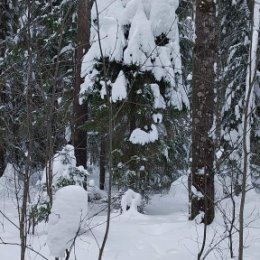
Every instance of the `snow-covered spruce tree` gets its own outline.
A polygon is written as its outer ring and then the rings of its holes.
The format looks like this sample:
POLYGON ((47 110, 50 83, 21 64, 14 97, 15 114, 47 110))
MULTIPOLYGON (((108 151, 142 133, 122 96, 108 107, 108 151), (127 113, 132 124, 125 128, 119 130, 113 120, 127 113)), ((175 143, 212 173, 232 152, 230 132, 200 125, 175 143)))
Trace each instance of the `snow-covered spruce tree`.
POLYGON ((248 60, 250 38, 249 19, 250 14, 247 6, 246 1, 218 1, 218 24, 217 29, 218 49, 218 53, 216 71, 215 106, 215 122, 213 130, 215 141, 215 172, 223 184, 223 190, 231 201, 232 208, 223 209, 223 218, 226 225, 229 241, 230 258, 234 257, 234 240, 233 235, 235 226, 234 224, 237 217, 235 200, 234 196, 241 192, 242 176, 241 170, 243 133, 242 118, 245 95, 245 90, 248 60))
MULTIPOLYGON (((89 121, 85 124, 90 137, 97 134, 101 140, 99 142, 101 148, 106 150, 108 119, 108 108, 104 98, 106 96, 105 81, 109 84, 113 106, 113 143, 114 181, 121 186, 129 185, 138 190, 142 190, 149 185, 157 186, 159 177, 166 180, 178 166, 178 155, 187 153, 180 143, 184 144, 181 126, 185 109, 190 105, 182 81, 182 66, 180 54, 178 24, 178 19, 175 13, 179 2, 174 0, 154 1, 112 1, 98 1, 98 18, 94 6, 92 10, 92 21, 91 46, 82 63, 82 75, 85 79, 81 89, 82 99, 87 99, 89 106, 89 121), (100 44, 105 60, 101 60, 100 48, 100 44), (98 43, 98 32, 102 40, 98 43), (106 71, 102 70, 105 61, 106 71), (100 29, 97 33, 97 26, 100 29)), ((100 155, 107 154, 101 150, 100 155)))
POLYGON ((217 88, 217 92, 218 106, 220 109, 219 121, 222 122, 216 124, 217 129, 220 129, 218 136, 220 141, 217 147, 221 156, 218 160, 219 168, 217 173, 222 173, 226 177, 231 177, 232 189, 234 188, 237 195, 240 191, 241 187, 241 166, 243 129, 242 124, 243 102, 245 98, 245 90, 250 38, 250 31, 249 27, 250 23, 250 14, 246 2, 242 0, 237 2, 229 1, 225 1, 221 2, 219 17, 220 29, 219 39, 220 46, 218 75, 217 88))

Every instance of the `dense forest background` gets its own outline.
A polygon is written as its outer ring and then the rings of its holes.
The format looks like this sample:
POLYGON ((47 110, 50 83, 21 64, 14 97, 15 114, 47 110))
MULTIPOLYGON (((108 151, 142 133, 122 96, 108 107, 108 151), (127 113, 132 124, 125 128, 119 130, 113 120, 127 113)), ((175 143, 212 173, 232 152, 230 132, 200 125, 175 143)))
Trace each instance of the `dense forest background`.
MULTIPOLYGON (((106 214, 104 238, 100 244, 98 260, 101 260, 108 236, 112 211, 131 207, 132 199, 138 206, 138 210, 143 213, 153 196, 171 191, 174 183, 184 177, 189 205, 187 209, 188 219, 201 222, 204 231, 196 259, 206 259, 207 227, 212 224, 219 211, 218 203, 229 198, 231 207, 228 214, 222 212, 226 228, 230 258, 243 259, 244 237, 243 231, 246 224, 244 213, 247 192, 260 193, 260 128, 259 47, 260 3, 252 0, 196 0, 89 0, 67 1, 0 0, 0 188, 14 194, 17 208, 17 226, 19 233, 20 259, 25 260, 30 249, 29 240, 41 223, 49 222, 59 200, 71 197, 66 204, 73 203, 72 196, 86 196, 78 190, 62 195, 62 187, 74 185, 79 186, 88 191, 88 200, 91 205, 103 205, 102 214, 106 214), (224 195, 220 201, 216 194, 219 188, 224 195), (232 237, 234 231, 238 233, 237 244, 232 237)), ((62 258, 66 248, 65 260, 69 259, 72 248, 65 247, 61 255, 53 255, 62 258)), ((3 218, 11 221, 1 208, 0 214, 3 218)), ((8 244, 0 237, 1 244, 8 244)))

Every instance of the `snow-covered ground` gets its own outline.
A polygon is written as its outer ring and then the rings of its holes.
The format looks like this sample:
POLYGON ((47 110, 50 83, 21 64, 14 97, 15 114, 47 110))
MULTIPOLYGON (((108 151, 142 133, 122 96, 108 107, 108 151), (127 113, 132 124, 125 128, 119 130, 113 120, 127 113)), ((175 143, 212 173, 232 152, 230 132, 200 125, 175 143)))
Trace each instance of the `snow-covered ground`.
MULTIPOLYGON (((145 213, 141 214, 133 210, 127 211, 122 214, 119 212, 113 212, 110 232, 104 254, 104 260, 186 260, 197 259, 197 254, 201 245, 203 234, 203 224, 198 224, 199 220, 188 221, 188 195, 186 187, 187 179, 183 177, 174 182, 170 191, 167 195, 154 195, 149 204, 145 209, 145 213)), ((19 260, 19 230, 15 226, 18 222, 15 199, 8 197, 1 194, 0 207, 1 211, 0 216, 0 236, 3 241, 11 245, 0 245, 0 260, 19 260), (8 221, 1 213, 6 214, 10 221, 8 221)), ((216 212, 216 216, 213 224, 208 227, 207 243, 205 248, 204 253, 208 253, 206 259, 230 259, 229 250, 229 243, 227 237, 226 229, 222 213, 231 214, 231 202, 229 198, 219 203, 216 212)), ((260 195, 251 190, 247 194, 247 198, 245 220, 245 249, 244 260, 260 260, 260 195)), ((98 249, 100 245, 104 234, 105 224, 105 215, 103 214, 89 219, 87 225, 90 229, 77 238, 75 247, 72 251, 70 259, 73 260, 98 260, 98 249)), ((37 254, 28 248, 27 252, 27 260, 36 260, 45 259, 54 260, 50 253, 47 243, 47 224, 42 223, 38 227, 35 236, 30 235, 28 246, 42 255, 37 254)), ((236 229, 237 224, 237 219, 234 231, 234 252, 237 256, 238 236, 236 229)), ((89 214, 97 211, 98 204, 93 208, 89 204, 89 214)), ((239 198, 236 199, 237 206, 239 202, 239 198)))

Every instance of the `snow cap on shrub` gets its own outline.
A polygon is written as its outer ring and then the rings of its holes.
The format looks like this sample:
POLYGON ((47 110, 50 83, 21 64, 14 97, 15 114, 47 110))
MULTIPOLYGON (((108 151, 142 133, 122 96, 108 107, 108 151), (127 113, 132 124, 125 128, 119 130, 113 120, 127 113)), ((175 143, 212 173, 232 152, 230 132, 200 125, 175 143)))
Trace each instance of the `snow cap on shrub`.
POLYGON ((79 186, 74 185, 70 185, 62 188, 56 192, 50 216, 49 218, 48 229, 47 243, 50 250, 51 255, 58 257, 63 257, 65 250, 70 248, 78 234, 83 225, 86 219, 88 211, 88 194, 84 189, 79 186))

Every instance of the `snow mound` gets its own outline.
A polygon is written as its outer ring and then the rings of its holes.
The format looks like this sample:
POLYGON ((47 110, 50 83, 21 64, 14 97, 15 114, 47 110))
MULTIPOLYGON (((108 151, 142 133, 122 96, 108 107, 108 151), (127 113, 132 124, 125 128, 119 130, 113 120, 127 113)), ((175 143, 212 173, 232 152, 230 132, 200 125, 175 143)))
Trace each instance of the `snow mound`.
POLYGON ((171 184, 171 187, 169 191, 166 195, 157 194, 152 197, 150 203, 146 206, 145 211, 148 215, 166 215, 175 214, 179 212, 181 212, 185 214, 187 214, 189 205, 188 204, 188 197, 189 199, 188 190, 188 177, 186 176, 182 176, 179 178, 171 184))
POLYGON ((123 213, 127 211, 128 210, 133 212, 133 211, 137 212, 137 207, 141 205, 141 196, 140 194, 135 192, 131 189, 128 189, 122 197, 121 202, 121 206, 123 213))
POLYGON ((9 197, 11 194, 15 194, 15 182, 17 182, 17 178, 18 174, 12 164, 8 163, 4 171, 3 175, 0 179, 0 196, 1 198, 7 196, 5 197, 9 197))
POLYGON ((50 250, 51 255, 58 257, 63 257, 65 250, 70 248, 73 244, 74 240, 82 227, 87 215, 88 211, 88 195, 86 191, 79 186, 71 185, 62 188, 56 192, 54 201, 49 219, 48 228, 47 244, 50 250))
POLYGON ((107 195, 105 191, 99 189, 99 187, 95 185, 95 181, 93 180, 89 180, 87 188, 88 192, 88 197, 89 201, 98 200, 100 200, 106 198, 107 195))

